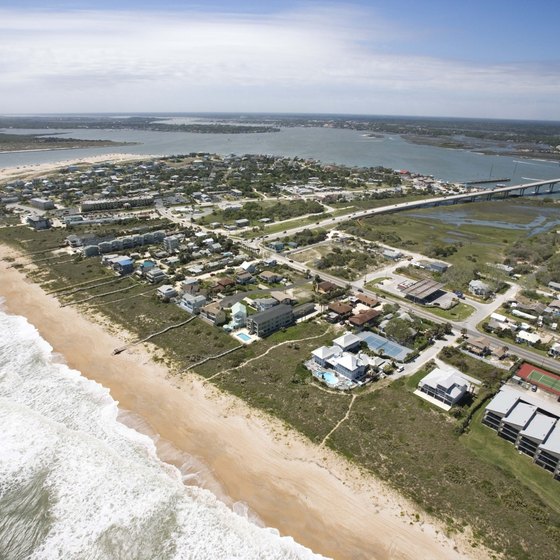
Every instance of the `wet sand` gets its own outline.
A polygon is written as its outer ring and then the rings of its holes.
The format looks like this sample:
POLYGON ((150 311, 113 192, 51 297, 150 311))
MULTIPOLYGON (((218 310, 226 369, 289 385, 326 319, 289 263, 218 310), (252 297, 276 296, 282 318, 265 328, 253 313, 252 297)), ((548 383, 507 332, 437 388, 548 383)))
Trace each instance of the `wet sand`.
MULTIPOLYGON (((61 308, 55 299, 2 260, 0 264, 0 295, 6 299, 5 306, 8 312, 25 316, 71 367, 108 388, 123 409, 132 412, 128 419, 138 430, 158 433, 160 456, 179 464, 187 456, 192 456, 208 473, 202 484, 223 497, 227 503, 243 502, 268 526, 275 528, 318 553, 337 559, 369 560, 410 559, 450 560, 488 558, 482 549, 467 549, 467 544, 447 539, 436 522, 414 522, 414 513, 419 512, 422 520, 429 518, 373 476, 367 475, 331 451, 312 444, 295 432, 287 429, 278 421, 250 408, 236 397, 223 393, 193 374, 180 381, 164 367, 152 361, 147 347, 113 356, 112 350, 123 345, 126 336, 116 335, 71 307, 61 308)), ((12 252, 0 245, 0 259, 12 252)))

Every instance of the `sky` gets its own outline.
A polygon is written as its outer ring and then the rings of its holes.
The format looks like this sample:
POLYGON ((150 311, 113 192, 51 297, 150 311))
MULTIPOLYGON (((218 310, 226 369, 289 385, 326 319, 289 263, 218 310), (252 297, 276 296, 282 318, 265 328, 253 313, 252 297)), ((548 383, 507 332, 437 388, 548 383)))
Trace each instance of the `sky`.
POLYGON ((257 0, 253 1, 183 0, 0 0, 0 110, 3 114, 84 112, 262 112, 440 116, 560 120, 560 2, 556 0, 356 0, 349 2, 257 0))

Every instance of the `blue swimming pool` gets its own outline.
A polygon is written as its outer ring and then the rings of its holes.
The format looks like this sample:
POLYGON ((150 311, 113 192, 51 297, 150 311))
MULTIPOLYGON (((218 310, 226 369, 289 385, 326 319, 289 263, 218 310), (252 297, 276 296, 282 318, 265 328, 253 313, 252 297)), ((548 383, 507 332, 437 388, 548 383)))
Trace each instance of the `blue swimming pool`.
POLYGON ((325 371, 326 372, 319 372, 319 377, 327 383, 331 385, 334 385, 338 384, 338 380, 336 376, 333 373, 325 371))
POLYGON ((241 341, 245 342, 249 342, 253 339, 250 336, 244 333, 237 333, 235 336, 239 338, 241 341))

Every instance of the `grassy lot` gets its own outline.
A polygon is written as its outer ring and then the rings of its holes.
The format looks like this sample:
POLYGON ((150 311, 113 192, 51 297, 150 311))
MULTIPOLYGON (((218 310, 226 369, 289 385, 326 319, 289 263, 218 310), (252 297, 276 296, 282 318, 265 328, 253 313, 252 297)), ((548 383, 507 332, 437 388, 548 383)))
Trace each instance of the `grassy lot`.
POLYGON ((452 321, 462 321, 468 318, 475 310, 471 305, 461 302, 449 310, 442 309, 437 307, 427 307, 426 310, 436 316, 452 321))
MULTIPOLYGON (((312 377, 301 364, 302 357, 308 358, 314 348, 332 342, 333 334, 326 335, 312 340, 284 344, 271 350, 264 356, 248 364, 217 377, 214 382, 220 387, 240 397, 251 405, 266 411, 283 420, 300 431, 313 441, 319 443, 345 414, 351 399, 347 394, 332 394, 321 389, 310 383, 312 377)), ((322 333, 326 330, 324 325, 318 325, 311 323, 299 332, 304 338, 322 333)), ((265 341, 270 348, 282 341, 281 337, 265 341)), ((289 329, 284 334, 293 339, 294 333, 289 329)), ((264 345, 257 349, 260 355, 263 351, 264 345)))

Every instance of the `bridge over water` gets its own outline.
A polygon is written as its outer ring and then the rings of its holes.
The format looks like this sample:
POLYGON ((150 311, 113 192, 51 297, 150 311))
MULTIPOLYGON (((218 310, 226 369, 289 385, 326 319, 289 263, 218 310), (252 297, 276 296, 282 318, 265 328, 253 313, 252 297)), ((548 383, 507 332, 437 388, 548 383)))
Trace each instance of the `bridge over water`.
POLYGON ((471 202, 487 200, 504 199, 509 197, 530 196, 546 195, 560 193, 560 178, 511 186, 499 187, 492 189, 486 189, 459 194, 438 197, 402 203, 390 206, 381 207, 363 211, 353 214, 352 217, 364 217, 377 214, 398 212, 413 209, 446 205, 452 205, 471 202))

